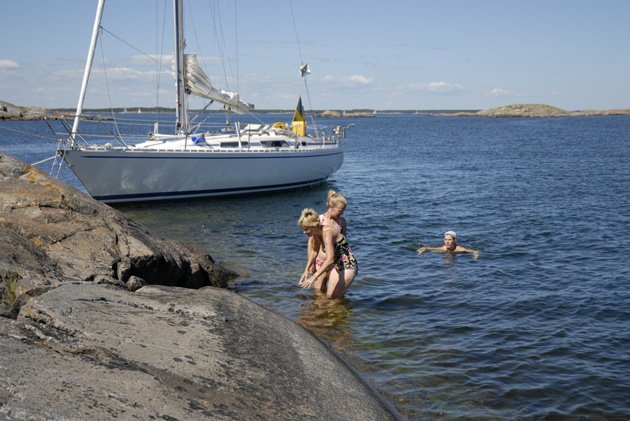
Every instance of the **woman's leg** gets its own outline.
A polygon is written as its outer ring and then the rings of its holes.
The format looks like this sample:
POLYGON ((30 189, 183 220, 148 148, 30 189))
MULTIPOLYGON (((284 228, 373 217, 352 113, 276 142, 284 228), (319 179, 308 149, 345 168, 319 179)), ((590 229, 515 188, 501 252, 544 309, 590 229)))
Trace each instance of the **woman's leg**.
POLYGON ((326 293, 327 298, 339 298, 343 296, 345 292, 350 286, 354 279, 357 273, 355 269, 345 270, 339 272, 337 268, 334 268, 329 275, 327 288, 326 293))

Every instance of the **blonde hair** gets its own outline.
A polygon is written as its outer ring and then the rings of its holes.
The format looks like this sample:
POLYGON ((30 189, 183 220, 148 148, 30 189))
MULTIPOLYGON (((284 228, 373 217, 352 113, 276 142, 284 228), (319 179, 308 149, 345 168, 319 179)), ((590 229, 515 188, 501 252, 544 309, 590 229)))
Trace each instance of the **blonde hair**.
POLYGON ((300 227, 305 228, 311 228, 320 226, 320 222, 319 215, 314 209, 310 208, 305 208, 302 212, 300 217, 297 223, 300 227))
POLYGON ((330 208, 343 206, 345 208, 347 205, 347 201, 345 197, 340 193, 337 192, 333 190, 328 191, 327 200, 327 206, 330 208))

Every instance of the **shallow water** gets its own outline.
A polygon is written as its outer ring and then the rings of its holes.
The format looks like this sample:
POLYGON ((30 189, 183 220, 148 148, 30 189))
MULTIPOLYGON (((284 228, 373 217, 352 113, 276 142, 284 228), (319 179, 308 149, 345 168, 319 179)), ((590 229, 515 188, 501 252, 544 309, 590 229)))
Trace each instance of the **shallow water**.
MULTIPOLYGON (((352 120, 343 167, 328 183, 309 189, 270 195, 122 206, 118 208, 161 235, 195 244, 218 260, 246 274, 236 284, 237 292, 307 327, 338 351, 408 418, 448 418, 503 419, 509 418, 626 419, 630 417, 630 267, 626 260, 630 250, 630 116, 517 119, 462 118, 421 115, 379 115, 372 118, 352 120), (324 210, 326 193, 332 187, 347 196, 348 237, 360 264, 359 274, 346 298, 332 303, 296 286, 305 262, 306 239, 295 223, 304 206, 324 210), (466 255, 415 254, 419 244, 438 245, 445 230, 457 230, 459 243, 480 250, 478 261, 466 255)), ((36 140, 0 129, 0 149, 32 162, 53 154, 56 142, 36 140)), ((0 122, 4 126, 47 134, 42 122, 0 122)), ((66 171, 61 178, 76 183, 66 171)), ((323 120, 330 127, 340 121, 323 120)), ((267 116, 272 123, 279 116, 267 116)))

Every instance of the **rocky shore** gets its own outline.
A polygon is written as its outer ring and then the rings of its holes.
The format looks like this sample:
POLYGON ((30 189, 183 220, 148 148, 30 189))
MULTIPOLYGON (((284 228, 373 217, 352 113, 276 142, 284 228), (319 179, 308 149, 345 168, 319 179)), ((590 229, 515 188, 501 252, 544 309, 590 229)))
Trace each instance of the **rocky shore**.
POLYGON ((31 107, 19 106, 0 100, 0 120, 32 120, 55 119, 60 119, 68 117, 62 113, 38 107, 31 107))
MULTIPOLYGON (((540 117, 563 116, 599 116, 622 115, 630 115, 630 109, 583 110, 569 111, 545 104, 513 104, 504 106, 476 111, 433 111, 429 113, 447 116, 458 116, 463 117, 472 116, 495 117, 540 117)), ((0 120, 28 120, 59 119, 70 118, 67 113, 35 107, 29 107, 17 106, 0 100, 0 120)), ((377 111, 355 111, 345 112, 334 110, 326 110, 318 113, 318 117, 329 118, 339 118, 343 117, 356 118, 374 117, 377 111)), ((84 116, 84 118, 102 119, 108 117, 100 116, 84 116)), ((395 110, 387 113, 396 114, 395 110)))
POLYGON ((21 161, 0 152, 0 268, 0 419, 18 420, 63 419, 127 419, 212 420, 251 419, 377 420, 398 419, 398 415, 348 366, 324 344, 301 327, 224 288, 238 275, 216 264, 209 255, 179 243, 162 239, 117 211, 52 178, 21 161))
POLYGON ((567 111, 559 108, 544 104, 513 104, 505 106, 482 110, 475 112, 466 112, 443 114, 451 116, 473 116, 496 117, 541 117, 564 116, 597 116, 620 115, 630 115, 630 109, 589 110, 573 111, 567 111))

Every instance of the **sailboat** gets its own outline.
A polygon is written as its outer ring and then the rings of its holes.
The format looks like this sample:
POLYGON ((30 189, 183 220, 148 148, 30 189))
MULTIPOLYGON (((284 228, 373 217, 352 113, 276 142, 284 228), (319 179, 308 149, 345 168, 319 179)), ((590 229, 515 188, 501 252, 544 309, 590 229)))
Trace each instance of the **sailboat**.
MULTIPOLYGON (((238 94, 217 89, 200 66, 196 54, 185 54, 183 0, 174 0, 176 107, 175 133, 160 133, 158 123, 142 142, 136 143, 126 142, 122 135, 114 135, 121 145, 107 143, 91 144, 82 137, 78 129, 103 13, 104 0, 99 0, 76 113, 69 137, 58 152, 92 197, 107 203, 177 199, 267 192, 298 188, 323 182, 342 166, 343 158, 342 138, 345 134, 345 128, 337 127, 328 134, 317 130, 312 135, 308 130, 302 102, 300 97, 291 123, 257 124, 240 125, 239 121, 216 132, 194 130, 188 116, 187 95, 194 95, 222 105, 229 114, 233 112, 252 112, 253 106, 241 100, 238 94)), ((299 68, 302 77, 310 73, 308 64, 301 64, 299 68)))

